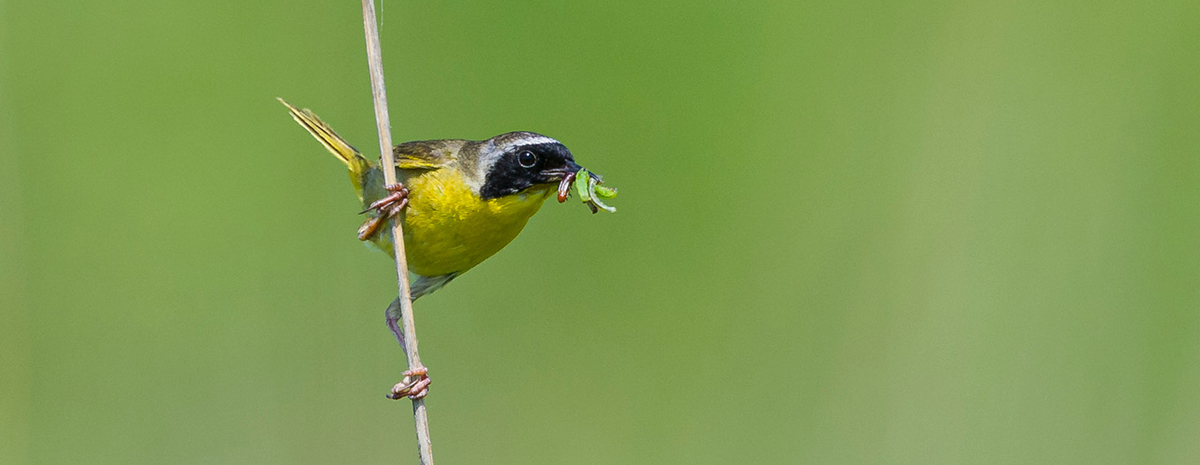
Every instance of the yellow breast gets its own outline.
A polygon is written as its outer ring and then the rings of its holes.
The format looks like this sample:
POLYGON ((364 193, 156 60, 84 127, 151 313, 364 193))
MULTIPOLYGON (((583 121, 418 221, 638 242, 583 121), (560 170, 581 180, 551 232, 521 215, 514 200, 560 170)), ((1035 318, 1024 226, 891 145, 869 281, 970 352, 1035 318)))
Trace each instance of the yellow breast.
MULTIPOLYGON (((551 189, 544 187, 496 199, 483 200, 473 192, 455 168, 448 167, 430 171, 412 171, 404 181, 409 190, 409 204, 403 215, 403 228, 408 268, 414 273, 425 276, 436 276, 468 270, 497 252, 515 238, 550 195, 551 189)), ((390 244, 379 243, 386 250, 390 250, 390 244)))

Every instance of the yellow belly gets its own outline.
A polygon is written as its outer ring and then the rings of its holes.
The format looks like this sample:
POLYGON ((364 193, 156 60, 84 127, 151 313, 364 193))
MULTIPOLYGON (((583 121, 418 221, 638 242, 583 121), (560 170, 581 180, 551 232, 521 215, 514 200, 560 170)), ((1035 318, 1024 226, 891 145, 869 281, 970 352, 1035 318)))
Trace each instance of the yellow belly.
MULTIPOLYGON (((523 193, 485 201, 472 192, 454 168, 443 168, 438 170, 409 172, 404 182, 410 191, 409 204, 402 216, 406 255, 410 272, 425 276, 435 276, 466 271, 497 252, 514 239, 551 194, 550 187, 537 187, 523 193)), ((376 244, 390 253, 391 249, 388 233, 377 234, 376 244)))

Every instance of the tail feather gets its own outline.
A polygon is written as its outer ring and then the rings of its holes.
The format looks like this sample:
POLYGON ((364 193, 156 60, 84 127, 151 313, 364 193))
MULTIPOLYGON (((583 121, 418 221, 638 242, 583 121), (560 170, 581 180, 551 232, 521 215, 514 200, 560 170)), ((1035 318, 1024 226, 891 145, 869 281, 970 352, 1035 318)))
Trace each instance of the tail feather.
POLYGON ((363 186, 366 174, 374 165, 352 146, 343 139, 309 109, 298 109, 279 97, 280 102, 287 107, 294 120, 302 126, 330 152, 345 164, 349 169, 351 180, 360 199, 363 193, 363 186))

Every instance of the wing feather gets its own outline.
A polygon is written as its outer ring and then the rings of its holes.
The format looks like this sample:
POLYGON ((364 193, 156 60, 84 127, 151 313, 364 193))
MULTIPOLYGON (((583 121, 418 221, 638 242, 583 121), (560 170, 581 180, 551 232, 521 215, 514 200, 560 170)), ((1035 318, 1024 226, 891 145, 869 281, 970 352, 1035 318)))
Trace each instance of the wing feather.
POLYGON ((467 142, 463 140, 434 140, 430 141, 420 141, 408 142, 395 146, 393 151, 398 167, 403 169, 430 170, 438 169, 449 165, 454 161, 456 152, 467 142))

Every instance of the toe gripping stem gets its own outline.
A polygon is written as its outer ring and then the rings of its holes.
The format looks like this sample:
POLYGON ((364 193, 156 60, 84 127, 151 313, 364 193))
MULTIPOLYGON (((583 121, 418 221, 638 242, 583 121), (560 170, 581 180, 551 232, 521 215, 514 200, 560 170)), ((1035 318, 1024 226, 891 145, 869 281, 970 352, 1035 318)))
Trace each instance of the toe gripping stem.
MULTIPOLYGON (((428 393, 428 388, 431 383, 427 367, 419 365, 403 372, 401 381, 395 385, 386 397, 390 399, 397 400, 407 397, 413 400, 424 398, 428 393)), ((396 298, 389 306, 385 312, 387 326, 391 331, 403 351, 405 347, 405 340, 402 328, 399 323, 400 317, 400 299, 396 298)))
POLYGON ((399 214, 409 203, 409 191, 401 184, 392 184, 385 187, 389 195, 372 203, 359 214, 363 214, 374 210, 378 214, 365 221, 358 231, 358 237, 361 242, 367 240, 375 234, 385 221, 399 214))
POLYGON ((404 378, 392 388, 391 393, 386 396, 391 399, 397 400, 407 397, 413 400, 424 398, 428 393, 428 388, 431 383, 428 373, 428 369, 422 366, 403 372, 404 378))

